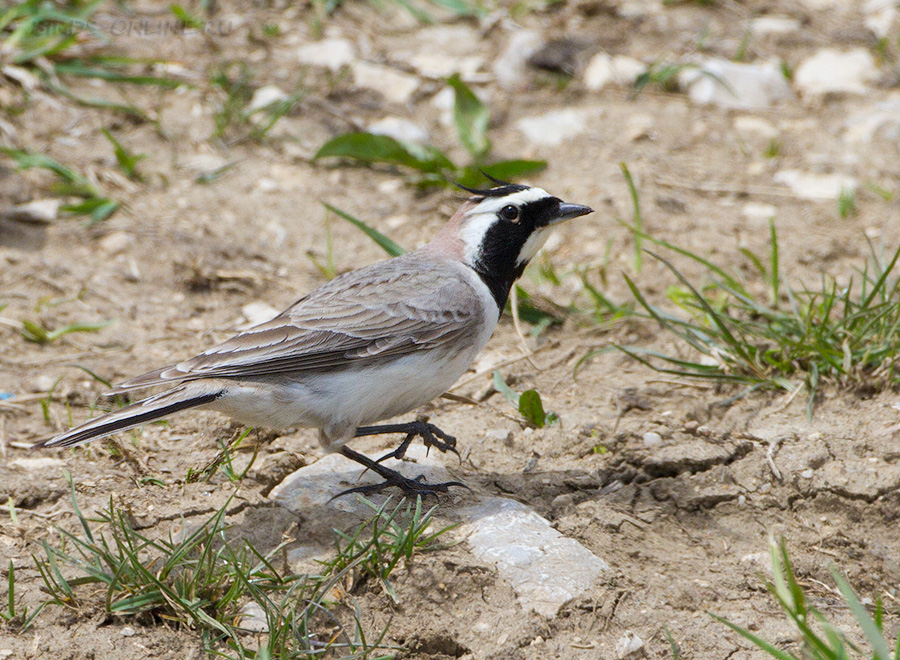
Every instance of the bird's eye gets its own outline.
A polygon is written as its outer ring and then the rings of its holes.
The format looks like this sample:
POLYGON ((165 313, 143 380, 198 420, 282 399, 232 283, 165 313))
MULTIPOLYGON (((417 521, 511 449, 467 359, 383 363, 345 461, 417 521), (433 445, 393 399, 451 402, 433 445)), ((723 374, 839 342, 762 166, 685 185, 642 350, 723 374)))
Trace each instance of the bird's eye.
POLYGON ((515 221, 519 216, 519 210, 516 206, 512 205, 507 205, 501 209, 500 213, 500 217, 505 220, 510 221, 515 221))

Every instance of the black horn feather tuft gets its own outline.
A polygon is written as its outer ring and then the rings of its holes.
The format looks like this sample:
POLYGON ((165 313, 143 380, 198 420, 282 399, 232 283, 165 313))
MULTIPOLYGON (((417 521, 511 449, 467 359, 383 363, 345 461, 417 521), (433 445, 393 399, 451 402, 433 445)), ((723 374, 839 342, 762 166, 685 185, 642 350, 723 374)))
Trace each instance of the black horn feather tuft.
POLYGON ((497 187, 486 189, 479 189, 466 186, 454 180, 449 180, 456 186, 478 197, 483 198, 502 197, 511 194, 529 189, 529 186, 505 182, 490 176, 482 171, 481 173, 492 182, 498 184, 497 187))

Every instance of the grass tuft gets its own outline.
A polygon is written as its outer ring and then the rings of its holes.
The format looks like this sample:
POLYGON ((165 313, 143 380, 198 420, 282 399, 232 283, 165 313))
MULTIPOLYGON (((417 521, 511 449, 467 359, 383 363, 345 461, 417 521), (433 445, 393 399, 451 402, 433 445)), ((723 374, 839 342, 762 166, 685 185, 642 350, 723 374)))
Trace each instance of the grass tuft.
POLYGON ((799 654, 783 649, 722 617, 708 613, 716 620, 732 629, 770 657, 785 660, 900 660, 900 635, 892 645, 885 636, 883 610, 880 600, 871 608, 865 605, 843 575, 832 565, 830 571, 838 592, 859 630, 854 632, 853 637, 865 640, 864 644, 853 642, 846 631, 830 621, 810 602, 792 565, 784 540, 773 542, 769 545, 773 579, 765 584, 778 606, 792 623, 802 642, 799 654))
POLYGON ((93 224, 107 219, 120 208, 121 202, 104 196, 97 186, 79 173, 46 155, 19 149, 0 147, 0 152, 13 159, 20 170, 35 168, 47 170, 56 176, 57 182, 52 191, 59 196, 80 198, 82 201, 62 206, 61 210, 72 215, 87 215, 93 224))
POLYGON ((701 282, 691 282, 672 261, 648 250, 674 276, 675 282, 666 289, 667 299, 684 313, 679 315, 651 304, 636 281, 625 274, 625 280, 645 318, 651 318, 694 350, 694 357, 683 357, 635 347, 616 347, 655 370, 679 376, 742 384, 748 386, 740 395, 758 388, 779 389, 795 394, 804 391, 809 395, 807 413, 811 415, 816 394, 823 383, 830 382, 874 392, 900 383, 895 363, 900 347, 900 282, 896 270, 900 248, 887 258, 870 243, 871 257, 846 285, 839 285, 834 278, 823 274, 815 286, 787 281, 780 267, 778 238, 774 222, 770 222, 769 253, 763 258, 746 249, 740 250, 756 277, 751 281, 688 250, 645 233, 638 225, 622 222, 635 236, 695 262, 705 269, 701 282))
POLYGON ((74 512, 81 528, 78 534, 55 527, 63 542, 58 548, 43 539, 41 556, 33 556, 50 598, 46 603, 79 612, 100 607, 109 615, 162 621, 192 629, 200 635, 206 651, 227 658, 310 658, 315 657, 370 658, 382 645, 387 629, 369 640, 358 609, 340 593, 357 594, 373 577, 396 602, 397 596, 389 577, 399 564, 411 562, 417 553, 438 548, 437 539, 450 528, 432 531, 433 508, 423 512, 421 499, 377 506, 365 500, 374 515, 350 534, 337 532, 334 558, 322 563, 321 572, 297 576, 275 568, 275 557, 282 557, 289 540, 264 555, 247 541, 231 541, 225 518, 232 500, 191 531, 158 540, 135 529, 127 514, 115 508, 114 500, 93 519, 87 518, 79 508, 72 477, 67 472, 74 512), (264 616, 268 631, 264 636, 242 627, 248 603, 255 603, 264 616))

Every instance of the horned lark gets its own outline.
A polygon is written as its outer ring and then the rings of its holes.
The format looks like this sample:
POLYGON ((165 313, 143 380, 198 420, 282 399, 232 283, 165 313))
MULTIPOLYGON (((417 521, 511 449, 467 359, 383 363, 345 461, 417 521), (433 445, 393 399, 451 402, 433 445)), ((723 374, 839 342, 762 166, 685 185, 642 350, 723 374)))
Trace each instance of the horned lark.
MULTIPOLYGON (((278 316, 182 362, 137 377, 118 386, 114 393, 165 385, 167 390, 96 418, 40 444, 46 447, 71 446, 192 408, 217 410, 247 425, 278 428, 316 427, 325 450, 337 451, 384 477, 386 485, 398 486, 406 493, 434 493, 460 483, 430 484, 407 478, 377 462, 345 446, 354 437, 386 433, 406 433, 406 438, 391 455, 400 458, 414 437, 421 437, 427 446, 455 451, 455 438, 422 421, 374 426, 374 422, 406 414, 445 392, 467 369, 493 333, 512 286, 547 239, 554 224, 593 212, 588 206, 565 203, 539 188, 496 181, 497 187, 484 190, 467 189, 472 195, 429 243, 412 252, 346 273, 315 289, 278 316)), ((375 488, 363 487, 346 492, 371 491, 375 488)))

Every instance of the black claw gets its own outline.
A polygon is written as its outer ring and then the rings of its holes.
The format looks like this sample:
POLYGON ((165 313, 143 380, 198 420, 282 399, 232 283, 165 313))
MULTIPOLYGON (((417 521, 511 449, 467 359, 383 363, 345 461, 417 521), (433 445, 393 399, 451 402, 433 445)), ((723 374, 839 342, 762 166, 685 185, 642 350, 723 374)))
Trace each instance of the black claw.
POLYGON ((345 495, 356 493, 367 495, 381 492, 389 488, 395 487, 400 489, 406 497, 420 496, 424 498, 430 496, 437 498, 438 492, 444 493, 449 492, 449 487, 461 487, 470 490, 463 482, 453 481, 431 484, 425 481, 424 475, 420 475, 414 479, 407 478, 396 472, 394 476, 386 477, 382 483, 359 486, 345 490, 330 498, 329 502, 345 495))
POLYGON ((389 457, 396 457, 401 458, 412 437, 408 436, 398 449, 376 461, 356 452, 345 446, 340 450, 344 456, 375 472, 384 479, 382 483, 355 487, 343 491, 332 497, 329 502, 339 497, 353 493, 368 494, 380 492, 391 487, 399 488, 406 496, 413 497, 419 495, 426 497, 430 495, 437 497, 438 492, 447 493, 450 487, 460 487, 469 489, 464 483, 457 481, 451 481, 433 484, 426 482, 423 474, 414 479, 407 478, 397 471, 383 466, 380 462, 389 457))

